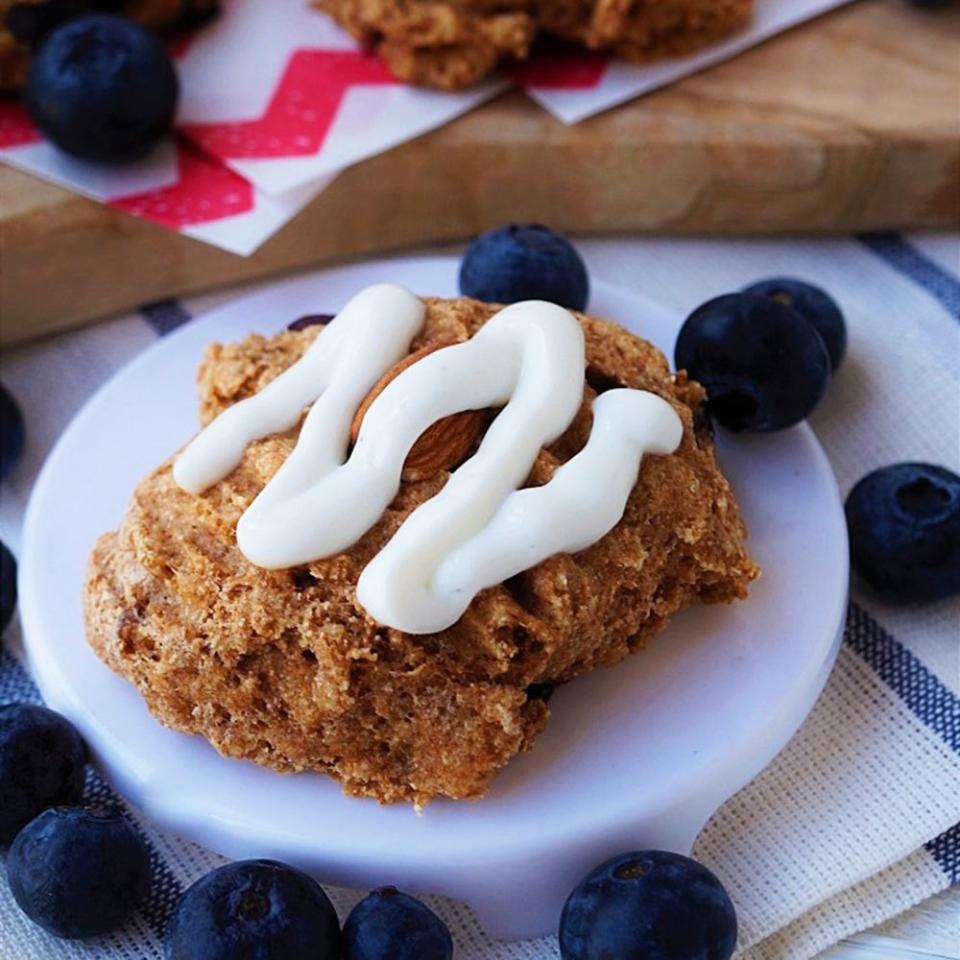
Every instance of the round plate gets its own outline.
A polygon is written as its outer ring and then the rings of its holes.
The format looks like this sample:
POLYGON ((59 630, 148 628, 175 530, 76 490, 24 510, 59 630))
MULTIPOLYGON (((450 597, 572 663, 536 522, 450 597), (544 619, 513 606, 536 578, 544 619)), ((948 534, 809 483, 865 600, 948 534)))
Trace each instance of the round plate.
MULTIPOLYGON (((686 850, 714 809, 759 772, 789 739, 811 707, 833 665, 844 615, 848 576, 846 532, 839 495, 827 460, 807 425, 762 438, 719 436, 719 457, 742 505, 750 533, 750 549, 765 571, 745 602, 727 606, 699 606, 681 613, 645 650, 612 669, 599 669, 558 690, 551 702, 552 721, 531 752, 516 758, 498 775, 488 796, 477 802, 436 801, 419 814, 407 805, 384 806, 343 795, 337 782, 317 774, 285 775, 219 755, 204 740, 165 729, 150 716, 136 688, 103 666, 85 642, 80 599, 87 557, 98 535, 117 527, 137 480, 187 440, 197 428, 194 374, 203 349, 210 340, 235 340, 255 331, 272 334, 300 314, 337 311, 363 285, 393 279, 422 294, 455 295, 457 261, 445 259, 391 261, 345 267, 282 282, 192 321, 145 352, 97 392, 63 435, 38 479, 26 517, 21 572, 21 609, 31 667, 47 702, 77 723, 112 784, 157 823, 230 856, 269 856, 292 863, 331 883, 362 887, 389 883, 466 900, 493 935, 510 939, 554 931, 564 897, 585 871, 607 856, 628 848, 656 847, 686 850)), ((680 319, 629 293, 596 284, 590 312, 617 320, 671 355, 680 319)))

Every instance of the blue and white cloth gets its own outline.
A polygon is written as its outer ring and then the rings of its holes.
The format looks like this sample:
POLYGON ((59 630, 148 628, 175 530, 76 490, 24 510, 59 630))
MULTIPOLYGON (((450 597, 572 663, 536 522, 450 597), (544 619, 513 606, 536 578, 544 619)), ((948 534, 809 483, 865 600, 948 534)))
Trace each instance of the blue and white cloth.
MULTIPOLYGON (((915 609, 886 606, 854 584, 843 648, 827 688, 800 732, 771 766, 716 813, 697 841, 694 853, 723 879, 739 910, 743 960, 804 960, 855 932, 876 926, 960 882, 960 600, 915 609)), ((845 494, 860 476, 879 465, 901 460, 926 460, 960 471, 960 237, 873 236, 803 241, 656 239, 581 242, 593 276, 636 290, 682 315, 707 298, 770 275, 794 275, 817 282, 837 297, 849 321, 849 356, 813 422, 845 494)), ((94 389, 130 358, 170 331, 232 295, 222 294, 144 307, 138 314, 10 350, 0 361, 0 378, 25 410, 28 442, 24 460, 4 486, 0 500, 0 537, 17 554, 22 516, 33 479, 56 437, 94 389)), ((161 956, 162 927, 184 887, 222 861, 217 855, 152 828, 131 812, 151 846, 155 881, 152 897, 122 931, 85 943, 56 941, 25 920, 0 882, 0 957, 27 960, 81 958, 152 960, 161 956)), ((452 930, 460 960, 557 960, 555 939, 515 944, 493 944, 462 905, 437 899, 433 904, 452 930)), ((0 703, 39 697, 22 664, 15 625, 0 656, 0 703)), ((960 892, 936 899, 924 915, 940 930, 940 943, 960 942, 960 892)), ((124 802, 92 771, 87 790, 92 801, 120 805, 124 802)), ((357 892, 333 890, 330 895, 342 911, 355 902, 357 892)))

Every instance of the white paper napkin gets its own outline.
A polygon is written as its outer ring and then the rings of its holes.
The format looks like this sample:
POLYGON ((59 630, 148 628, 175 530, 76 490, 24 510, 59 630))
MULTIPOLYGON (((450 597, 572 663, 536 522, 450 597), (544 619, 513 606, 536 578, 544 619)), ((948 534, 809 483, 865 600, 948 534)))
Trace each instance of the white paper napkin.
POLYGON ((446 123, 502 91, 513 80, 562 121, 570 124, 730 57, 780 31, 849 0, 758 0, 754 23, 726 40, 694 56, 637 67, 585 52, 545 53, 463 93, 448 93, 398 84, 378 58, 365 51, 327 18, 300 0, 231 0, 219 18, 174 45, 183 91, 177 123, 177 142, 166 143, 142 163, 121 167, 88 164, 69 158, 42 141, 16 100, 0 99, 0 160, 84 195, 243 256, 252 253, 326 187, 341 170, 446 123))

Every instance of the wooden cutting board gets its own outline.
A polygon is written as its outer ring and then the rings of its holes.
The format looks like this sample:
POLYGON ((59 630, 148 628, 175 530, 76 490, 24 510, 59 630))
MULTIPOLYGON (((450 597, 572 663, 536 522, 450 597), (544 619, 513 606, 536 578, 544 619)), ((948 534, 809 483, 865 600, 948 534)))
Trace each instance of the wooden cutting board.
POLYGON ((960 225, 960 4, 938 12, 917 12, 904 0, 862 0, 780 36, 715 68, 574 126, 564 126, 517 92, 509 93, 443 128, 347 170, 301 214, 248 259, 232 255, 89 201, 5 167, 0 169, 0 232, 4 264, 0 281, 0 338, 6 344, 130 309, 139 304, 347 257, 463 237, 504 221, 540 221, 573 233, 643 232, 721 234, 859 231, 960 225))

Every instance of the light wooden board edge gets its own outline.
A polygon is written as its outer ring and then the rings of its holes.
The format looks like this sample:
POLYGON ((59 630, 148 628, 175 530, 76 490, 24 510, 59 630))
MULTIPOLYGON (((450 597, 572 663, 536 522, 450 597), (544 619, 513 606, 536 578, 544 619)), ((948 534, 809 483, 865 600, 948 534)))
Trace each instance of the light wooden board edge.
POLYGON ((956 109, 960 9, 920 18, 901 0, 863 0, 699 75, 569 128, 514 92, 440 129, 349 169, 252 257, 240 258, 35 180, 6 167, 0 173, 0 221, 0 343, 6 345, 131 309, 141 304, 342 259, 468 236, 496 223, 514 220, 538 221, 575 234, 630 232, 752 234, 844 232, 960 225, 960 113, 956 109))

